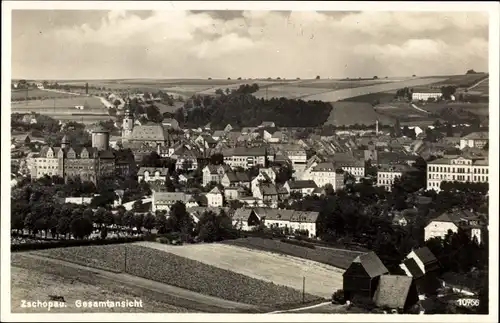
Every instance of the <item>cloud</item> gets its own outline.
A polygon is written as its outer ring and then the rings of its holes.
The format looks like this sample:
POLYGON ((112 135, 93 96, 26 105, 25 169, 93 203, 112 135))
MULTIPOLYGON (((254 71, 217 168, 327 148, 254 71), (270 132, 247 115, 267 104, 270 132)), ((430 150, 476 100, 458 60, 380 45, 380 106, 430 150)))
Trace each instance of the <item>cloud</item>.
POLYGON ((301 12, 239 11, 91 11, 53 11, 49 14, 32 12, 13 14, 12 68, 14 77, 39 78, 95 78, 158 77, 289 77, 313 77, 318 74, 327 77, 390 75, 462 73, 468 69, 488 70, 488 20, 486 14, 455 12, 323 12, 305 11, 301 12))

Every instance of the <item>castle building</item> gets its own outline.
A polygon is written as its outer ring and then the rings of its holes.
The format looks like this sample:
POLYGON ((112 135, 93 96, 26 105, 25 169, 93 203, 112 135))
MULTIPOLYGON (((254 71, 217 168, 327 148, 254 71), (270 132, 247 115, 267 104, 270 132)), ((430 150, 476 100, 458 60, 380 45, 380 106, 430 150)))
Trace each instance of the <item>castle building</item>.
POLYGON ((31 156, 29 163, 31 167, 30 171, 32 179, 40 178, 46 175, 51 176, 60 176, 67 180, 73 177, 78 177, 83 181, 93 181, 95 184, 100 176, 111 175, 115 174, 115 155, 113 151, 109 149, 109 133, 101 127, 98 127, 92 131, 92 147, 83 147, 71 146, 66 135, 62 138, 60 147, 48 146, 43 147, 38 155, 31 156))

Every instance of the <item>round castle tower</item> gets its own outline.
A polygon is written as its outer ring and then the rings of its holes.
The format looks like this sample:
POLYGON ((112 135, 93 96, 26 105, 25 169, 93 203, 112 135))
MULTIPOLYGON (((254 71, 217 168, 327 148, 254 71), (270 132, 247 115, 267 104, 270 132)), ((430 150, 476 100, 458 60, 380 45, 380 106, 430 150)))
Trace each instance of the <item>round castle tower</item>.
POLYGON ((109 131, 100 126, 97 126, 92 132, 92 147, 96 148, 99 150, 108 150, 109 148, 109 135, 110 137, 109 131))

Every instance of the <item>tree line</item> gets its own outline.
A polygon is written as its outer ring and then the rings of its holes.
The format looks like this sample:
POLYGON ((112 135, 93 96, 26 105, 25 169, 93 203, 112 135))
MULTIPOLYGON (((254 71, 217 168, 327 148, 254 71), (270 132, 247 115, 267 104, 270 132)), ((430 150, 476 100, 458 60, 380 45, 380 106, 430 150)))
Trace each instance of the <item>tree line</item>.
POLYGON ((329 103, 320 101, 308 101, 283 98, 274 98, 267 100, 263 98, 259 99, 250 94, 234 92, 227 95, 220 95, 216 97, 206 96, 196 96, 192 98, 185 103, 184 107, 177 110, 175 117, 179 123, 187 127, 195 128, 204 126, 209 122, 214 129, 223 129, 228 123, 239 128, 244 127, 257 126, 264 121, 273 120, 277 126, 286 127, 316 127, 322 125, 327 119, 333 107, 329 103))

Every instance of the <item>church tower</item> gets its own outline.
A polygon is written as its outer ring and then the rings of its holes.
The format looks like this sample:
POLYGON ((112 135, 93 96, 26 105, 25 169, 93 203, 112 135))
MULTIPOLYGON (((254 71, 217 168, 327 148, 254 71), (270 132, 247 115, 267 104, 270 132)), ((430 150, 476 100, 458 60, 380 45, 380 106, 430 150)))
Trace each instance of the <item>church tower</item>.
POLYGON ((122 139, 126 139, 130 138, 134 125, 134 117, 132 111, 131 113, 130 105, 130 101, 128 98, 125 106, 124 113, 124 117, 122 127, 122 139))

